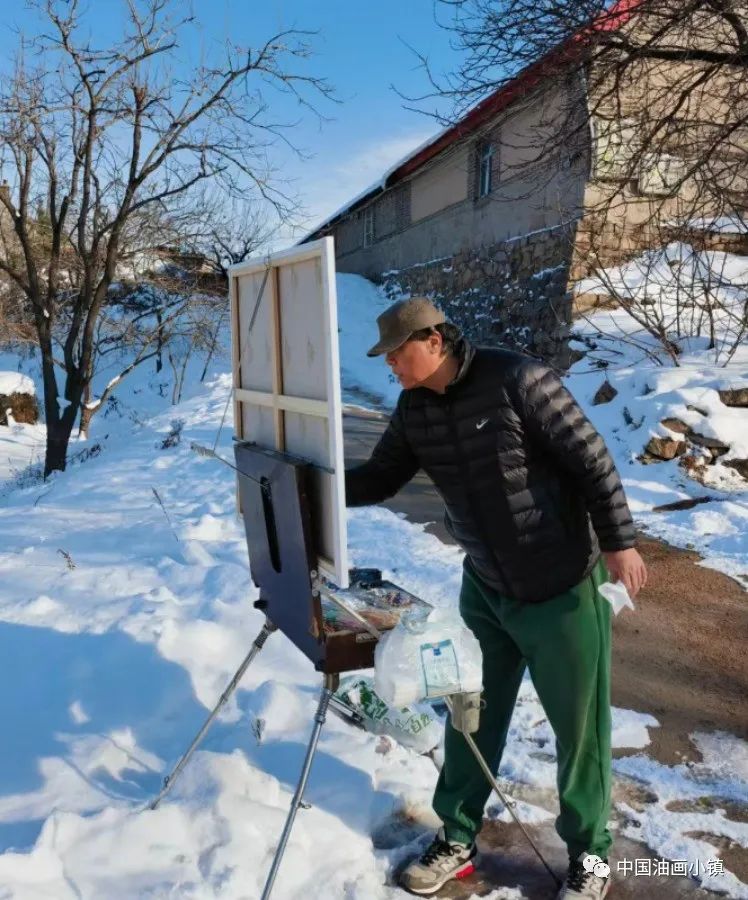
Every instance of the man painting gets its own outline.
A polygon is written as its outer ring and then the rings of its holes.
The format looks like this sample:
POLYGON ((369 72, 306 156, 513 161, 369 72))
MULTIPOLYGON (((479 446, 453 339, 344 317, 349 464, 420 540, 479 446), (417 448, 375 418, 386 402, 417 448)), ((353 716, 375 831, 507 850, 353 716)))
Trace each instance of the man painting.
MULTIPOLYGON (((620 580, 634 597, 646 580, 646 568, 635 547, 635 530, 617 470, 603 441, 555 373, 536 359, 504 349, 473 348, 425 297, 395 303, 377 319, 380 339, 367 355, 383 355, 403 389, 388 425, 368 461, 346 472, 347 504, 353 507, 381 502, 394 494, 423 468, 444 500, 446 529, 465 552, 460 613, 481 644, 484 666, 484 707, 475 741, 494 771, 498 769, 520 683, 527 667, 556 737, 560 812, 555 825, 569 852, 569 872, 558 898, 603 898, 611 882, 582 865, 587 854, 606 860, 610 845, 611 725, 610 702, 611 607, 596 589, 605 580, 620 580)), ((460 733, 447 724, 445 760, 434 795, 434 808, 444 824, 425 853, 403 871, 400 884, 414 894, 432 895, 449 880, 472 872, 489 785, 460 733)))

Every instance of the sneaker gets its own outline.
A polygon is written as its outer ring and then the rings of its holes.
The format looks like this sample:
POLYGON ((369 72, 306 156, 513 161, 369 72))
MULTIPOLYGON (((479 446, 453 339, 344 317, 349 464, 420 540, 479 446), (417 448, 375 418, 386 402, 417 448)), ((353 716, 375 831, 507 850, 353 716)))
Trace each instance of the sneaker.
POLYGON ((477 852, 475 843, 468 845, 462 843, 446 841, 443 827, 437 834, 423 855, 405 868, 399 878, 399 885, 415 895, 430 895, 436 893, 444 884, 453 879, 460 879, 469 875, 474 871, 477 852))
POLYGON ((567 877, 558 895, 556 900, 601 900, 607 895, 610 888, 610 871, 607 858, 602 858, 586 853, 581 853, 577 859, 571 859, 567 877))

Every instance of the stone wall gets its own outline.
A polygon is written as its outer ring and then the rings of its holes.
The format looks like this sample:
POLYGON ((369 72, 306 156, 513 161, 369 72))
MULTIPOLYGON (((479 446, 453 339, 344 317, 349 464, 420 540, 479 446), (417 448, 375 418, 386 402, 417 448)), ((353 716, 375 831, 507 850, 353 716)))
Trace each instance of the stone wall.
MULTIPOLYGON (((594 274, 601 268, 609 269, 620 266, 650 250, 660 249, 672 242, 684 242, 690 244, 696 252, 715 251, 748 257, 748 234, 728 233, 683 227, 652 226, 648 228, 640 226, 627 227, 622 224, 597 221, 594 215, 590 214, 580 221, 577 231, 569 278, 571 284, 594 274)), ((616 305, 616 300, 603 291, 602 293, 576 293, 573 304, 573 314, 577 316, 602 307, 609 308, 616 305)))
POLYGON ((384 288, 393 300, 403 295, 427 295, 444 310, 448 318, 460 327, 471 341, 477 344, 508 347, 533 354, 564 368, 569 364, 568 335, 571 322, 571 296, 568 290, 570 246, 574 231, 568 226, 556 226, 475 250, 463 250, 453 256, 384 273, 381 280, 384 288))
POLYGON ((572 282, 589 276, 600 266, 607 268, 620 265, 651 249, 661 248, 671 242, 687 242, 697 251, 716 251, 748 256, 748 234, 724 233, 702 229, 690 229, 686 227, 668 227, 664 225, 657 227, 628 226, 624 223, 597 220, 593 214, 589 214, 579 223, 570 277, 572 282))

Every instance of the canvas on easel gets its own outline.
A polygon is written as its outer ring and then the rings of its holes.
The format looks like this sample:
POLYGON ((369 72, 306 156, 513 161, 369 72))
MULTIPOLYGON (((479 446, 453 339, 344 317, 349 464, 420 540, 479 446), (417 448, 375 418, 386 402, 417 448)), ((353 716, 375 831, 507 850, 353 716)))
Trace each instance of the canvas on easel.
MULTIPOLYGON (((234 439, 254 443, 266 449, 287 453, 312 463, 310 479, 312 530, 318 571, 341 588, 348 588, 348 574, 337 312, 333 240, 329 237, 233 266, 229 269, 234 401, 234 439)), ((237 505, 241 513, 241 499, 237 489, 237 505)))

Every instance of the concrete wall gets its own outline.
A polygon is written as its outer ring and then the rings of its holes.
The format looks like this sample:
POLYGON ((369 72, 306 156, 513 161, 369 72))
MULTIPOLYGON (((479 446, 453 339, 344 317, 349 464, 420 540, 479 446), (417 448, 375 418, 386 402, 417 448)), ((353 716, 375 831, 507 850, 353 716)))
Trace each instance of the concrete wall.
POLYGON ((417 175, 411 182, 411 222, 418 222, 455 204, 467 200, 468 194, 469 151, 467 146, 462 146, 422 174, 417 175))
MULTIPOLYGON (((716 217, 748 206, 748 128, 736 128, 732 141, 723 143, 718 154, 713 152, 713 143, 721 129, 725 132, 738 122, 744 109, 746 92, 739 87, 744 73, 733 71, 707 72, 707 64, 697 61, 666 62, 642 58, 621 71, 593 68, 588 76, 591 89, 589 103, 593 116, 606 130, 620 122, 630 126, 631 140, 623 143, 634 156, 634 163, 624 160, 603 178, 594 169, 583 194, 584 216, 578 230, 571 275, 574 279, 583 277, 595 268, 613 266, 651 248, 677 239, 716 249, 740 248, 741 240, 689 231, 686 224, 676 231, 669 223, 716 217), (683 173, 692 168, 696 160, 709 158, 709 163, 685 178, 672 197, 647 191, 646 172, 654 169, 646 156, 660 154, 682 160, 683 173), (642 135, 650 135, 643 146, 640 142, 642 135)), ((703 27, 688 29, 689 44, 707 49, 719 46, 718 27, 725 27, 722 19, 703 9, 698 15, 703 27)), ((647 33, 648 23, 637 19, 634 26, 643 34, 647 33)), ((654 16, 651 28, 658 28, 662 23, 654 16)))
POLYGON ((524 179, 516 178, 502 185, 501 192, 480 200, 466 199, 415 222, 366 248, 363 244, 363 212, 355 213, 335 230, 338 271, 357 273, 378 281, 384 272, 440 258, 450 257, 459 251, 471 248, 475 250, 516 236, 559 224, 579 216, 585 180, 580 171, 568 173, 546 173, 540 186, 528 185, 524 179))
POLYGON ((561 218, 557 209, 552 206, 558 196, 555 190, 526 198, 523 184, 516 186, 517 199, 496 200, 490 197, 478 202, 464 201, 423 219, 367 248, 363 248, 363 238, 359 239, 357 249, 345 252, 353 242, 339 237, 354 230, 363 234, 363 218, 336 230, 336 244, 338 248, 337 267, 339 271, 357 273, 378 281, 384 272, 439 258, 447 258, 466 248, 476 249, 521 234, 558 224, 561 218))

